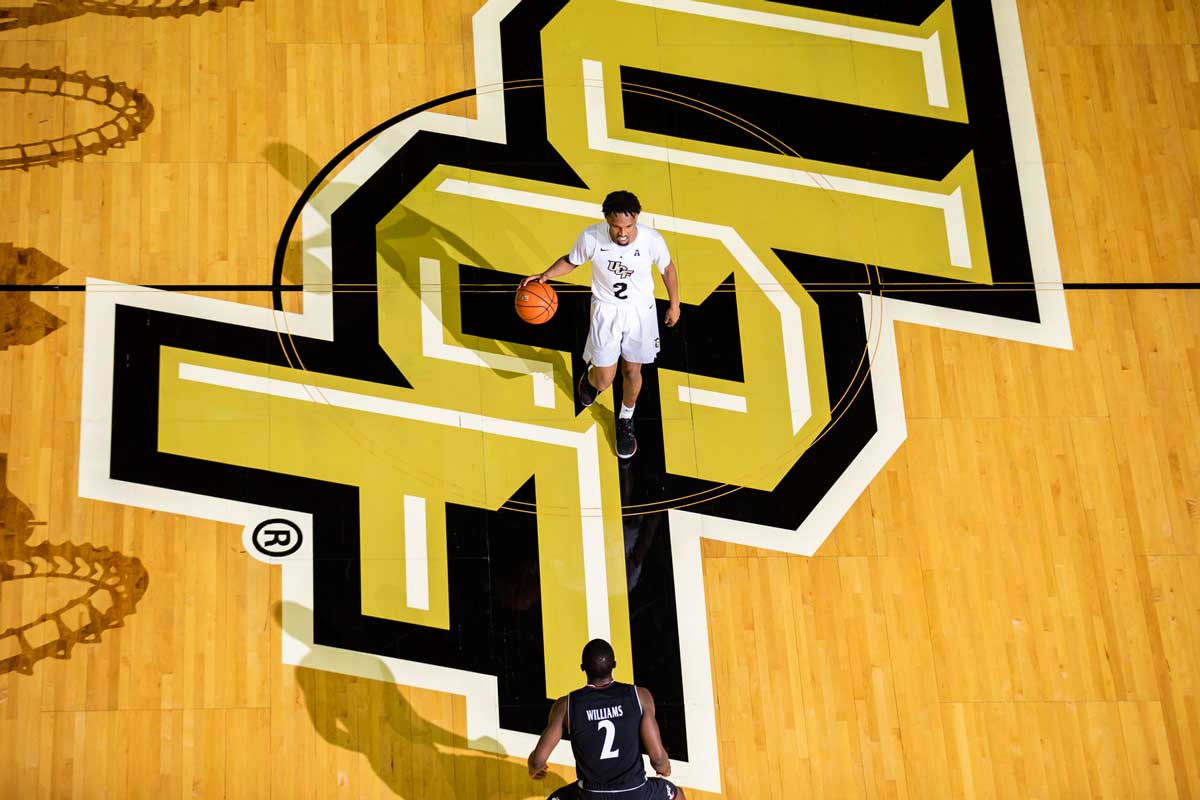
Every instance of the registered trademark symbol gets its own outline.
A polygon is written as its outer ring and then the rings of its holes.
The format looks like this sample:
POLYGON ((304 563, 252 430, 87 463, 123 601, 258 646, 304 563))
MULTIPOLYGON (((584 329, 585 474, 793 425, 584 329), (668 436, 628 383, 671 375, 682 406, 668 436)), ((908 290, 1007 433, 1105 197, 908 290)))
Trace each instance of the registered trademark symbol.
POLYGON ((273 558, 281 558, 293 554, 301 547, 303 540, 302 532, 297 524, 289 520, 280 518, 265 520, 258 524, 250 537, 252 545, 263 555, 273 558))

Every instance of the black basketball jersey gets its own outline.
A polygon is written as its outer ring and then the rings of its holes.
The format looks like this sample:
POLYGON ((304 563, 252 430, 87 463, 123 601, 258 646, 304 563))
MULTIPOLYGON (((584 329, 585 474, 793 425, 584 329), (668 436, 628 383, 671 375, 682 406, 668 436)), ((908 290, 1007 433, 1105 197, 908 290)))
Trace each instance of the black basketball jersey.
POLYGON ((568 697, 568 730, 576 764, 577 775, 585 790, 618 791, 640 787, 646 780, 640 742, 641 702, 633 685, 614 682, 601 688, 586 687, 571 692, 568 697))

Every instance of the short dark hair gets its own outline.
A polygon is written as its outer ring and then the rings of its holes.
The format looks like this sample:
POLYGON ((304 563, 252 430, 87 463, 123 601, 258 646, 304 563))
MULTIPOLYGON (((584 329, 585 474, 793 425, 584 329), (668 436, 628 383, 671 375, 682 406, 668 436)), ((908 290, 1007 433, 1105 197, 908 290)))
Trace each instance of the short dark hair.
POLYGON ((630 192, 623 190, 617 190, 608 194, 603 202, 602 209, 603 214, 606 218, 613 214, 624 214, 636 215, 641 212, 641 206, 637 196, 630 192))
POLYGON ((581 667, 585 672, 589 681, 605 678, 610 676, 615 666, 615 654, 612 647, 605 639, 593 639, 587 643, 583 649, 581 659, 581 667))

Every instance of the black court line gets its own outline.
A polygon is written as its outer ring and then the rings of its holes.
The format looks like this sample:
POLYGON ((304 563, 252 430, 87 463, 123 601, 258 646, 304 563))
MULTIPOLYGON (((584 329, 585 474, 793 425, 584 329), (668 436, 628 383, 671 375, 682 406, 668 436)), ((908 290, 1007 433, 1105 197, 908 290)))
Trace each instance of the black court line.
MULTIPOLYGON (((998 292, 1038 290, 1040 284, 1016 282, 992 285, 963 284, 959 285, 910 283, 895 286, 857 282, 831 282, 826 284, 806 284, 805 289, 808 294, 844 292, 881 293, 885 295, 895 295, 909 293, 998 292)), ((253 284, 130 284, 126 285, 96 287, 97 291, 111 290, 121 292, 142 289, 179 292, 202 291, 226 291, 303 292, 307 287, 300 285, 253 284)), ((1046 284, 1042 290, 1087 291, 1200 291, 1200 282, 1065 282, 1046 284)), ((88 289, 87 284, 0 284, 0 292, 18 291, 33 292, 82 292, 88 289)), ((337 293, 375 293, 378 286, 361 284, 334 284, 317 286, 313 288, 337 293)), ((507 292, 516 290, 498 285, 482 285, 477 291, 469 290, 462 293, 507 292)))

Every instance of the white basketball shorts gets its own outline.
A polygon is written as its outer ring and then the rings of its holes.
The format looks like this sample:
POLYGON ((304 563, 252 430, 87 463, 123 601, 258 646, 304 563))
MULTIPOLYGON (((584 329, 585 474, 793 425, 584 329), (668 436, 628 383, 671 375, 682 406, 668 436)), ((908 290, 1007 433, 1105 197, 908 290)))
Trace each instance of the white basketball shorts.
POLYGON ((605 367, 615 365, 619 357, 630 363, 648 364, 654 361, 660 349, 657 309, 653 299, 637 303, 631 302, 618 304, 601 302, 593 298, 591 305, 591 322, 583 354, 584 361, 594 366, 605 367))

